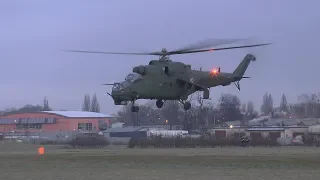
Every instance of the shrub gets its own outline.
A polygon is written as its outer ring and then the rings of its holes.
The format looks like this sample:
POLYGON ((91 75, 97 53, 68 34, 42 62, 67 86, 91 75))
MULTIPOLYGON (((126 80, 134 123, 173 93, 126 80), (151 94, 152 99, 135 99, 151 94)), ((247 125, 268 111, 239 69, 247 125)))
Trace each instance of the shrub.
MULTIPOLYGON (((220 139, 210 135, 205 135, 198 137, 194 138, 190 137, 163 137, 160 135, 156 136, 153 136, 149 138, 141 138, 139 139, 135 138, 131 138, 128 145, 128 148, 132 148, 136 147, 141 148, 147 148, 151 147, 156 148, 194 148, 198 147, 203 148, 221 146, 219 147, 226 146, 240 146, 241 144, 239 137, 233 137, 220 139)), ((263 139, 255 140, 251 140, 249 141, 249 145, 256 146, 276 146, 278 145, 276 141, 277 140, 273 140, 262 138, 263 139)))
POLYGON ((72 138, 68 143, 70 145, 74 148, 101 148, 106 146, 110 144, 109 143, 106 138, 102 135, 96 134, 84 134, 80 133, 82 134, 78 134, 73 137, 72 138))

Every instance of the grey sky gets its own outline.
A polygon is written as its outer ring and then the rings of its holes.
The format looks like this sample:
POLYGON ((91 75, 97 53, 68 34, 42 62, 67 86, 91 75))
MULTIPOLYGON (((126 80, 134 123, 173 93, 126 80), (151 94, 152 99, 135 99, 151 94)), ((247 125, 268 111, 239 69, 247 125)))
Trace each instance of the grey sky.
POLYGON ((300 93, 310 93, 319 91, 320 85, 316 80, 320 63, 319 59, 318 44, 320 37, 320 13, 318 9, 320 2, 316 0, 301 1, 297 0, 223 0, 219 1, 207 0, 164 0, 160 1, 140 0, 97 0, 93 1, 83 0, 57 0, 53 1, 45 0, 24 1, 2 0, 0 4, 0 65, 1 69, 0 108, 19 106, 29 103, 35 104, 41 103, 44 96, 48 97, 50 105, 56 109, 80 110, 85 93, 97 93, 99 98, 102 111, 106 113, 113 113, 120 108, 115 106, 110 97, 103 95, 112 88, 101 86, 102 83, 109 83, 123 79, 136 65, 148 63, 150 59, 158 57, 83 54, 61 52, 60 49, 74 49, 136 52, 161 50, 162 46, 170 49, 179 48, 207 38, 236 38, 255 37, 263 42, 274 42, 272 46, 261 48, 244 49, 231 51, 175 56, 171 56, 173 60, 181 61, 191 64, 193 68, 202 68, 207 70, 216 66, 220 66, 222 71, 232 71, 247 53, 256 53, 258 60, 250 65, 246 75, 254 78, 241 81, 242 92, 238 92, 234 85, 227 87, 218 87, 211 90, 212 99, 217 100, 222 91, 235 94, 245 101, 251 100, 255 103, 256 109, 260 107, 263 94, 268 91, 273 95, 275 105, 279 104, 282 93, 286 93, 288 101, 293 102, 300 93))

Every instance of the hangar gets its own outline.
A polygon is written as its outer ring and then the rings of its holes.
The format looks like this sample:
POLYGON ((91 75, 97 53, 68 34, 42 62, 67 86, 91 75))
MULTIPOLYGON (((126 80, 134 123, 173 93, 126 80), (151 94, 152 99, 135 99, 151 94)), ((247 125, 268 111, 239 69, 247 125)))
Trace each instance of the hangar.
POLYGON ((0 132, 36 132, 47 132, 68 131, 83 130, 87 131, 98 130, 103 130, 110 125, 110 120, 113 116, 106 114, 98 113, 94 112, 76 111, 38 111, 40 112, 26 113, 19 113, 3 116, 0 117, 0 132))

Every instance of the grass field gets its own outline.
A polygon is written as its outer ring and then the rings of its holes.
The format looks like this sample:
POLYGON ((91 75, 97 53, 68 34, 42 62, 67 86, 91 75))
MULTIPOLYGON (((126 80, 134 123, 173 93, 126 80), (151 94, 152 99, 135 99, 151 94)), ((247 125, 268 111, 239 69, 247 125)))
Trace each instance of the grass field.
POLYGON ((247 148, 216 148, 194 149, 130 149, 115 147, 110 147, 106 149, 81 149, 61 149, 55 146, 45 146, 46 152, 45 156, 41 157, 37 156, 37 146, 11 143, 2 143, 0 146, 0 179, 15 180, 19 179, 27 180, 36 179, 47 180, 51 179, 60 180, 68 179, 77 180, 100 179, 125 180, 129 179, 146 180, 176 180, 180 179, 187 180, 200 180, 205 179, 212 180, 251 179, 255 180, 262 179, 274 180, 279 179, 283 180, 308 179, 320 180, 320 148, 301 147, 247 148))

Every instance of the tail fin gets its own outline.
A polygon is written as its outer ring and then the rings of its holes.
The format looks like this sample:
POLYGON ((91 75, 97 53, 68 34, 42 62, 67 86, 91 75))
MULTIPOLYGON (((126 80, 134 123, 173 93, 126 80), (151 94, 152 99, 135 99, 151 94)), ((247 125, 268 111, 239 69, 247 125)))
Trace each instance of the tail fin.
POLYGON ((251 54, 247 54, 242 61, 234 71, 234 73, 233 71, 234 76, 240 77, 244 77, 243 76, 249 65, 251 61, 255 61, 256 59, 256 57, 255 56, 251 54))

